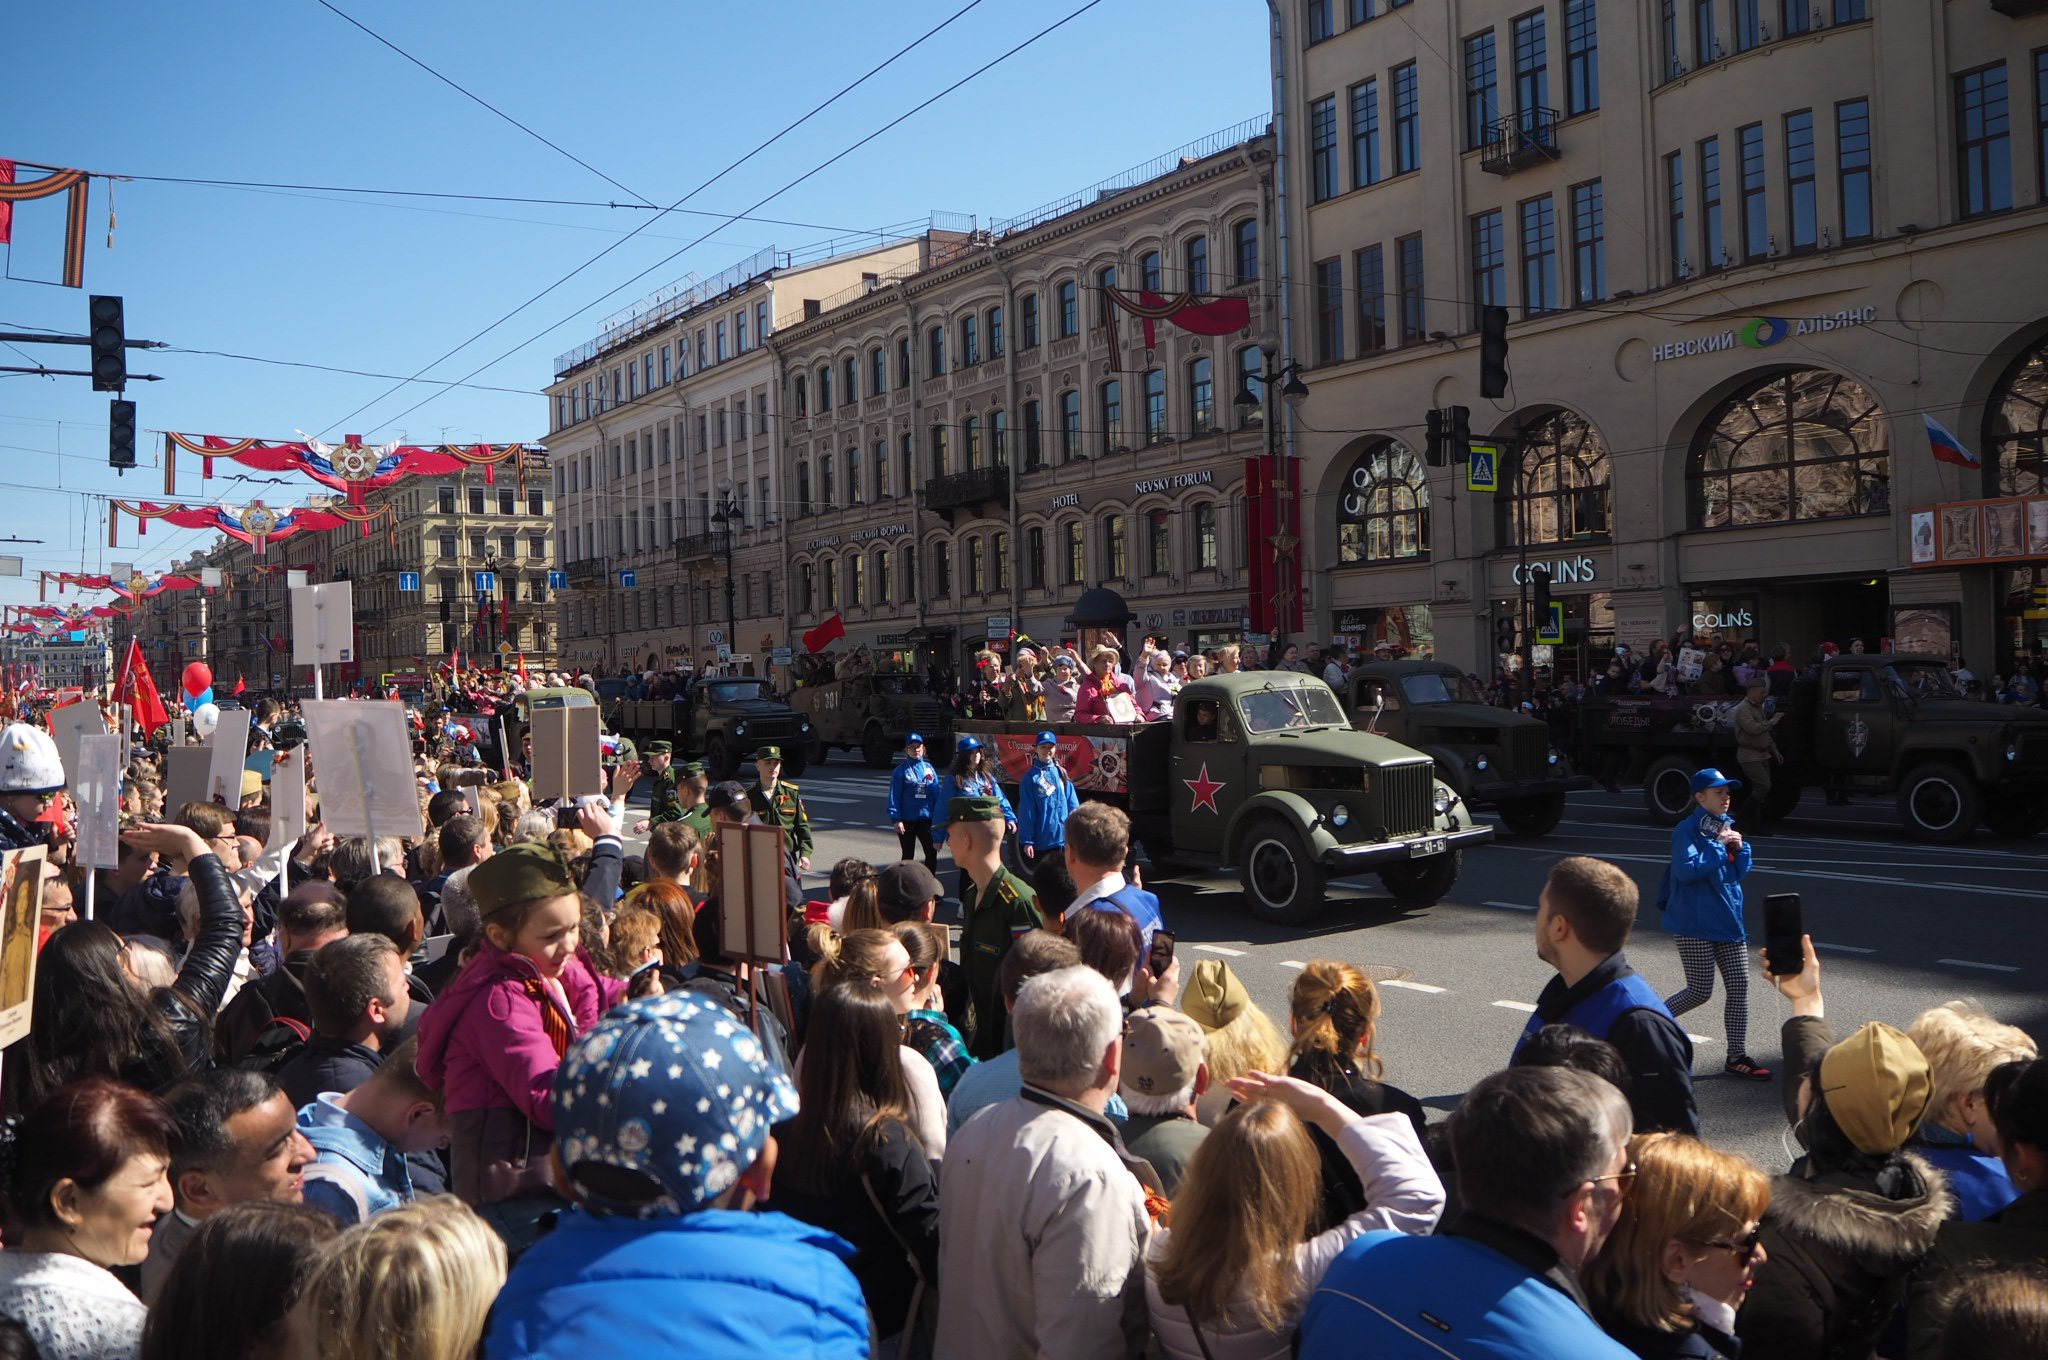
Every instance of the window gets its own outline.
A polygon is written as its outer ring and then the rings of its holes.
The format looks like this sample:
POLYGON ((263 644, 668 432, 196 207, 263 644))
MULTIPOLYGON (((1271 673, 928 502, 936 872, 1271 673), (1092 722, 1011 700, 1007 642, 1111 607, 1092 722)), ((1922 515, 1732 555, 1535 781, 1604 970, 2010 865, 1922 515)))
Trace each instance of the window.
MULTIPOLYGON (((453 531, 444 531, 439 536, 439 557, 447 559, 452 559, 458 557, 457 534, 453 531)), ((444 585, 444 596, 447 589, 444 585)))
POLYGON ((1316 262, 1314 266, 1314 294, 1316 325, 1316 363, 1321 364, 1340 362, 1345 357, 1343 333, 1344 296, 1342 278, 1341 257, 1316 262))
POLYGON ((1040 299, 1036 290, 1021 294, 1019 299, 1020 315, 1020 348, 1029 349, 1037 347, 1040 343, 1040 299))
POLYGON ((1683 65, 1681 54, 1681 32, 1677 11, 1678 0, 1661 0, 1661 31, 1663 70, 1662 79, 1667 80, 1674 79, 1681 73, 1683 65))
POLYGON ((1010 583, 1009 558, 1010 554, 1009 537, 1007 531, 998 531, 990 538, 990 555, 992 588, 999 592, 1008 590, 1010 583))
POLYGON ((1060 450, 1062 463, 1070 463, 1083 456, 1081 413, 1081 394, 1076 390, 1067 390, 1060 394, 1060 450))
POLYGON ((451 485, 443 485, 437 487, 437 504, 438 512, 445 515, 451 515, 456 513, 456 488, 451 485))
POLYGON ((1743 258, 1749 260, 1763 258, 1770 249, 1764 157, 1764 138, 1761 124, 1753 124, 1738 130, 1741 161, 1741 217, 1743 232, 1743 258))
POLYGON ((1206 294, 1210 292, 1209 257, 1207 235, 1197 235, 1188 239, 1183 248, 1185 291, 1197 294, 1206 294))
MULTIPOLYGON (((806 516, 812 513, 811 482, 811 469, 808 462, 798 462, 796 470, 797 515, 806 516)), ((707 514, 709 504, 707 500, 707 514)))
POLYGON ((1597 19, 1595 0, 1565 0, 1564 21, 1566 44, 1566 116, 1577 115, 1600 108, 1597 19))
POLYGON ((1581 305, 1606 299, 1603 183, 1597 180, 1571 187, 1570 194, 1572 220, 1573 282, 1575 303, 1581 305))
POLYGON ((1750 50, 1761 45, 1763 41, 1762 0, 1734 0, 1734 21, 1735 47, 1738 52, 1750 50))
POLYGON ((1081 521, 1073 520, 1063 525, 1065 582, 1069 584, 1079 584, 1086 579, 1086 562, 1084 529, 1081 521))
POLYGON ((1105 579, 1122 580, 1128 576, 1128 568, 1125 523, 1122 515, 1109 515, 1102 522, 1105 579))
POLYGON ((1326 40, 1334 35, 1333 0, 1304 0, 1306 21, 1307 41, 1312 44, 1326 40))
MULTIPOLYGON (((527 513, 532 516, 540 516, 544 514, 544 492, 535 488, 527 493, 527 513)), ((663 430, 664 447, 667 448, 667 431, 663 430)))
POLYGON ((1507 300, 1505 235, 1503 211, 1496 209, 1474 215, 1470 220, 1470 247, 1475 330, 1484 307, 1505 305, 1507 300))
POLYGON ((911 340, 907 335, 898 338, 896 361, 896 386, 899 390, 908 387, 912 379, 911 340))
POLYGON ((1424 289, 1423 241, 1421 235, 1409 235, 1396 240, 1401 334, 1401 344, 1419 343, 1426 338, 1426 315, 1424 289))
POLYGON ((1348 26, 1357 27, 1382 13, 1385 0, 1348 0, 1348 26))
POLYGON ((1532 127, 1532 114, 1548 106, 1547 67, 1547 41, 1544 10, 1536 10, 1513 20, 1513 34, 1515 69, 1516 111, 1524 129, 1532 127))
MULTIPOLYGON (((472 515, 481 515, 485 513, 485 497, 483 488, 479 486, 468 487, 468 513, 472 515)), ((615 462, 614 477, 619 475, 617 464, 617 446, 614 447, 615 462)))
POLYGON ((858 552, 847 558, 847 601, 850 606, 859 607, 866 604, 865 557, 858 552))
POLYGON ((2010 152, 2010 127, 2006 69, 2002 62, 1954 77, 1959 216, 1967 218, 2010 209, 2013 203, 2010 152))
POLYGON ((1354 279, 1358 310, 1360 355, 1382 351, 1387 345, 1387 308, 1386 285, 1382 246, 1372 245, 1354 253, 1354 279))
POLYGON ((1246 218, 1232 225, 1231 231, 1234 263, 1234 282, 1240 286, 1256 281, 1260 276, 1258 224, 1256 218, 1246 218))
POLYGON ((969 415, 962 419, 962 434, 963 470, 977 470, 982 464, 982 453, 981 422, 979 416, 969 415))
POLYGON ((1411 61, 1395 68, 1391 73, 1392 111, 1393 173, 1400 174, 1411 172, 1419 168, 1419 84, 1416 64, 1411 61))
POLYGON ((1028 472, 1044 467, 1041 404, 1038 400, 1027 400, 1023 405, 1024 467, 1028 472))
POLYGON ((832 393, 833 381, 830 366, 821 366, 816 374, 818 411, 821 415, 832 411, 832 393))
POLYGON ((1811 0, 1781 0, 1780 11, 1780 32, 1782 36, 1793 36, 1810 31, 1812 21, 1817 15, 1811 7, 1811 0))
POLYGON ((946 331, 944 326, 932 326, 928 332, 928 360, 926 374, 928 379, 943 375, 945 371, 946 339, 946 331))
POLYGON ((1163 277, 1162 258, 1159 251, 1153 250, 1144 253, 1140 258, 1140 278, 1141 288, 1157 293, 1163 290, 1163 277))
MULTIPOLYGON (((2036 109, 2037 182, 2041 197, 2048 198, 2048 48, 2034 53, 2034 74, 2036 109)), ((1867 104, 1865 116, 1867 128, 1867 104)))
POLYGON ((1213 360, 1205 355, 1194 360, 1188 365, 1189 421, 1189 433, 1195 435, 1206 433, 1217 425, 1214 397, 1213 360))
POLYGON ((766 342, 771 332, 770 304, 765 300, 755 303, 755 331, 757 343, 766 342))
POLYGON ((1873 234, 1871 173, 1872 165, 1869 100, 1857 99, 1836 104, 1838 195, 1841 208, 1840 239, 1845 242, 1866 239, 1873 234))
POLYGON ((859 393, 858 372, 858 362, 856 356, 848 355, 843 362, 842 400, 850 406, 857 402, 859 393))
MULTIPOLYGON (((1098 293, 1103 295, 1102 306, 1099 316, 1105 319, 1108 313, 1106 294, 1108 290, 1115 289, 1118 285, 1117 269, 1112 266, 1098 271, 1097 278, 1098 293)), ((1098 324, 1103 324, 1099 319, 1098 324)))
POLYGON ((1379 109, 1376 79, 1369 79, 1350 88, 1351 175, 1354 188, 1376 184, 1382 177, 1379 143, 1379 109))
POLYGON ((1554 310, 1557 304, 1557 235, 1553 201, 1548 194, 1519 205, 1522 287, 1522 315, 1527 317, 1554 310))
POLYGON ((1109 380, 1099 387, 1099 410, 1102 440, 1101 451, 1105 453, 1128 447, 1124 440, 1120 380, 1109 380))
POLYGON ((1688 468, 1691 526, 1702 529, 1817 520, 1887 513, 1889 506, 1888 418, 1871 393, 1855 381, 1825 370, 1809 369, 1777 374, 1734 395, 1704 424, 1694 444, 1688 468))
POLYGON ((1868 0, 1833 0, 1833 23, 1839 24, 1864 20, 1868 18, 1868 0))
POLYGON ((888 474, 889 470, 886 441, 878 439, 871 444, 872 476, 875 500, 887 499, 891 494, 888 474))
MULTIPOLYGON (((793 401, 796 415, 801 418, 808 415, 807 389, 807 380, 804 374, 796 374, 793 381, 793 401)), ((700 432, 700 447, 703 442, 700 432)))
POLYGON ((952 552, 950 543, 938 542, 932 546, 932 587, 934 596, 940 598, 950 597, 952 592, 952 552))
POLYGON ((969 539, 966 544, 965 563, 965 594, 972 596, 983 595, 986 591, 986 544, 983 538, 977 536, 969 539))
POLYGON ((1337 511, 1339 563, 1350 564, 1404 561, 1426 557, 1429 552, 1429 501, 1425 466, 1412 450, 1399 441, 1383 441, 1368 447, 1353 465, 1340 493, 1337 511))
POLYGON ((889 604, 892 598, 891 585, 891 559, 887 549, 876 549, 873 555, 872 573, 874 580, 874 593, 875 603, 879 605, 889 604))
POLYGON ((839 608, 837 560, 828 557, 823 563, 823 608, 830 610, 839 608))
POLYGON ((905 599, 917 599, 919 584, 918 564, 919 560, 917 547, 913 544, 902 547, 900 560, 903 580, 903 595, 905 599))
POLYGON ((1709 272, 1721 268, 1728 260, 1723 227, 1722 178, 1718 137, 1704 139, 1699 145, 1701 196, 1701 272, 1709 272))
POLYGON ((517 513, 516 489, 508 487, 498 489, 498 513, 509 516, 517 513))
POLYGON ((1531 546, 1569 542, 1607 534, 1611 510, 1610 462, 1603 439, 1591 425, 1574 412, 1559 410, 1538 416, 1523 425, 1503 459, 1503 493, 1496 496, 1498 542, 1506 546, 1525 542, 1531 546))
POLYGON ((862 466, 859 449, 855 447, 849 447, 845 452, 844 458, 847 476, 847 487, 849 503, 856 505, 863 504, 862 466))
POLYGON ((1072 280, 1065 280, 1056 285, 1058 316, 1057 338, 1068 338, 1079 334, 1077 283, 1072 280))
POLYGON ((640 370, 637 364, 627 363, 625 370, 625 374, 627 381, 626 395, 628 400, 636 399, 639 394, 639 382, 640 370))
POLYGON ((1465 150, 1475 150, 1487 144, 1490 126, 1497 118, 1497 66, 1495 33, 1491 29, 1464 38, 1463 63, 1465 94, 1465 150))
POLYGON ((2040 496, 2048 493, 2048 340, 2043 340, 2017 358, 2001 378, 1986 405, 1982 443, 1985 464, 1985 494, 2000 496, 2040 496))
POLYGON ((1191 538, 1191 568, 1195 570, 1216 570, 1219 564, 1219 553, 1217 507, 1213 502, 1200 502, 1190 508, 1191 538))
POLYGON ((665 386, 671 382, 672 378, 671 355, 671 347, 665 344, 660 347, 659 367, 661 384, 665 386))
POLYGON ((1784 115, 1784 128, 1788 205, 1789 249, 1793 252, 1812 251, 1818 244, 1817 201, 1813 115, 1810 109, 1784 115))
POLYGON ((869 395, 875 397, 886 395, 886 370, 884 349, 877 345, 870 349, 868 358, 870 379, 869 388, 869 395))
POLYGON ((1171 552, 1170 513, 1164 509, 1154 509, 1146 515, 1148 575, 1163 576, 1171 572, 1171 552))
POLYGON ((814 610, 814 566, 809 563, 804 563, 799 566, 798 593, 798 607, 800 612, 807 614, 814 610))
POLYGON ((987 315, 987 324, 990 358, 1003 357, 1005 350, 1004 321, 1004 313, 1001 305, 990 309, 987 315))
POLYGON ((1168 438, 1166 384, 1163 369, 1153 369, 1146 372, 1143 379, 1144 401, 1144 439, 1148 446, 1166 442, 1168 438))
POLYGON ((1694 35, 1694 67, 1703 67, 1719 59, 1721 54, 1715 31, 1714 0, 1692 0, 1694 35))
POLYGON ((715 322, 715 358, 717 362, 724 362, 729 356, 727 345, 727 322, 722 319, 715 322))
POLYGON ((1026 529, 1026 559, 1025 568, 1027 585, 1034 589, 1044 589, 1047 584, 1046 542, 1044 529, 1038 525, 1026 529))
POLYGON ((915 484, 915 445, 914 434, 904 433, 900 440, 900 494, 912 495, 915 484))
POLYGON ((1334 97, 1324 97, 1311 102, 1309 110, 1310 140, 1310 175, 1312 199, 1317 202, 1328 200, 1338 193, 1336 150, 1337 129, 1334 97))
POLYGON ((957 364, 961 367, 971 367, 980 363, 979 318, 971 313, 962 318, 960 324, 960 346, 957 364))
POLYGON ((943 425, 933 425, 931 429, 930 452, 931 467, 930 474, 933 478, 945 477, 951 470, 949 463, 949 429, 943 425))
POLYGON ((748 348, 748 315, 746 309, 741 308, 734 317, 736 353, 745 353, 748 348))
POLYGON ((819 456, 819 493, 822 511, 829 512, 837 508, 835 491, 834 458, 829 452, 819 456))

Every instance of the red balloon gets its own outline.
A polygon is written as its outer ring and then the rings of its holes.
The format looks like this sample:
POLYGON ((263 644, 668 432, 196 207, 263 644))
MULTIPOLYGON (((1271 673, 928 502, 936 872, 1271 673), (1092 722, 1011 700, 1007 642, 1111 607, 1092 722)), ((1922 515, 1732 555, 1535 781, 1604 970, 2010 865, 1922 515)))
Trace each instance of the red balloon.
POLYGON ((182 679, 184 692, 188 694, 201 694, 211 687, 214 675, 207 663, 194 661, 184 668, 182 679))

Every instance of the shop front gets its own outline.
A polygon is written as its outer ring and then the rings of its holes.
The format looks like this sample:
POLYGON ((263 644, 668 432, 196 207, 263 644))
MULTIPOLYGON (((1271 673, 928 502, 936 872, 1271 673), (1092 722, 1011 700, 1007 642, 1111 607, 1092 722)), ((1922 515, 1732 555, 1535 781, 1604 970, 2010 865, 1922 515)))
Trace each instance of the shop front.
POLYGON ((1932 654, 1962 657, 1980 679, 2009 674, 2015 668, 2037 668, 2048 651, 2048 495, 2023 495, 1937 504, 1911 513, 1911 550, 1914 585, 1946 583, 1954 604, 1931 600, 1900 626, 1911 623, 1930 649, 1947 642, 1932 654), (1993 649, 1988 657, 1975 657, 1965 652, 1962 639, 1988 621, 1993 649), (1968 604, 1987 593, 1990 598, 1990 618, 1982 621, 1969 617, 1968 604))
POLYGON ((1529 637, 1531 661, 1540 671, 1547 668, 1557 677, 1582 681, 1605 663, 1617 640, 1613 548, 1603 545, 1574 551, 1551 546, 1530 553, 1526 565, 1519 554, 1498 556, 1487 563, 1489 612, 1495 671, 1517 671, 1521 664, 1521 644, 1529 637), (1533 572, 1539 568, 1548 573, 1551 600, 1561 608, 1561 629, 1556 614, 1548 622, 1534 615, 1533 572))
POLYGON ((1823 642, 1833 642, 1842 652, 1852 650, 1852 641, 1861 641, 1866 650, 1877 651, 1880 639, 1895 634, 1890 586, 1886 576, 1856 576, 1691 583, 1686 592, 1689 608, 1689 637, 1706 645, 1733 644, 1739 651, 1744 642, 1757 641, 1766 655, 1781 640, 1791 647, 1794 665, 1805 663, 1823 642))

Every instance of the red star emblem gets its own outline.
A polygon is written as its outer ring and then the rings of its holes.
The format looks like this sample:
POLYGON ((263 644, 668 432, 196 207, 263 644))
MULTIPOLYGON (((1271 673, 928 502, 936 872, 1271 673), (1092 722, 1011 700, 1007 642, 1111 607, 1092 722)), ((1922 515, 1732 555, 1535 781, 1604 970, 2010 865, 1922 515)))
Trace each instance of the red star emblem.
POLYGON ((1192 791, 1193 799, 1190 811, 1201 810, 1205 805, 1210 812, 1219 812, 1216 800, 1217 793, 1227 785, 1222 782, 1212 780, 1204 762, 1200 769, 1197 778, 1181 780, 1192 791))

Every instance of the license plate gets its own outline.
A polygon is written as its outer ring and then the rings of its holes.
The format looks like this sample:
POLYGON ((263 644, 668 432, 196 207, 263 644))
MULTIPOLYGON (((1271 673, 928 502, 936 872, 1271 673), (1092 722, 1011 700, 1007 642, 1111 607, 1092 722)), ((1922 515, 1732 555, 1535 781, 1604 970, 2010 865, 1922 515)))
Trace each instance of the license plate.
POLYGON ((1411 858, 1421 858, 1443 853, 1448 847, 1447 839, 1443 837, 1432 837, 1410 843, 1409 852, 1411 858))

